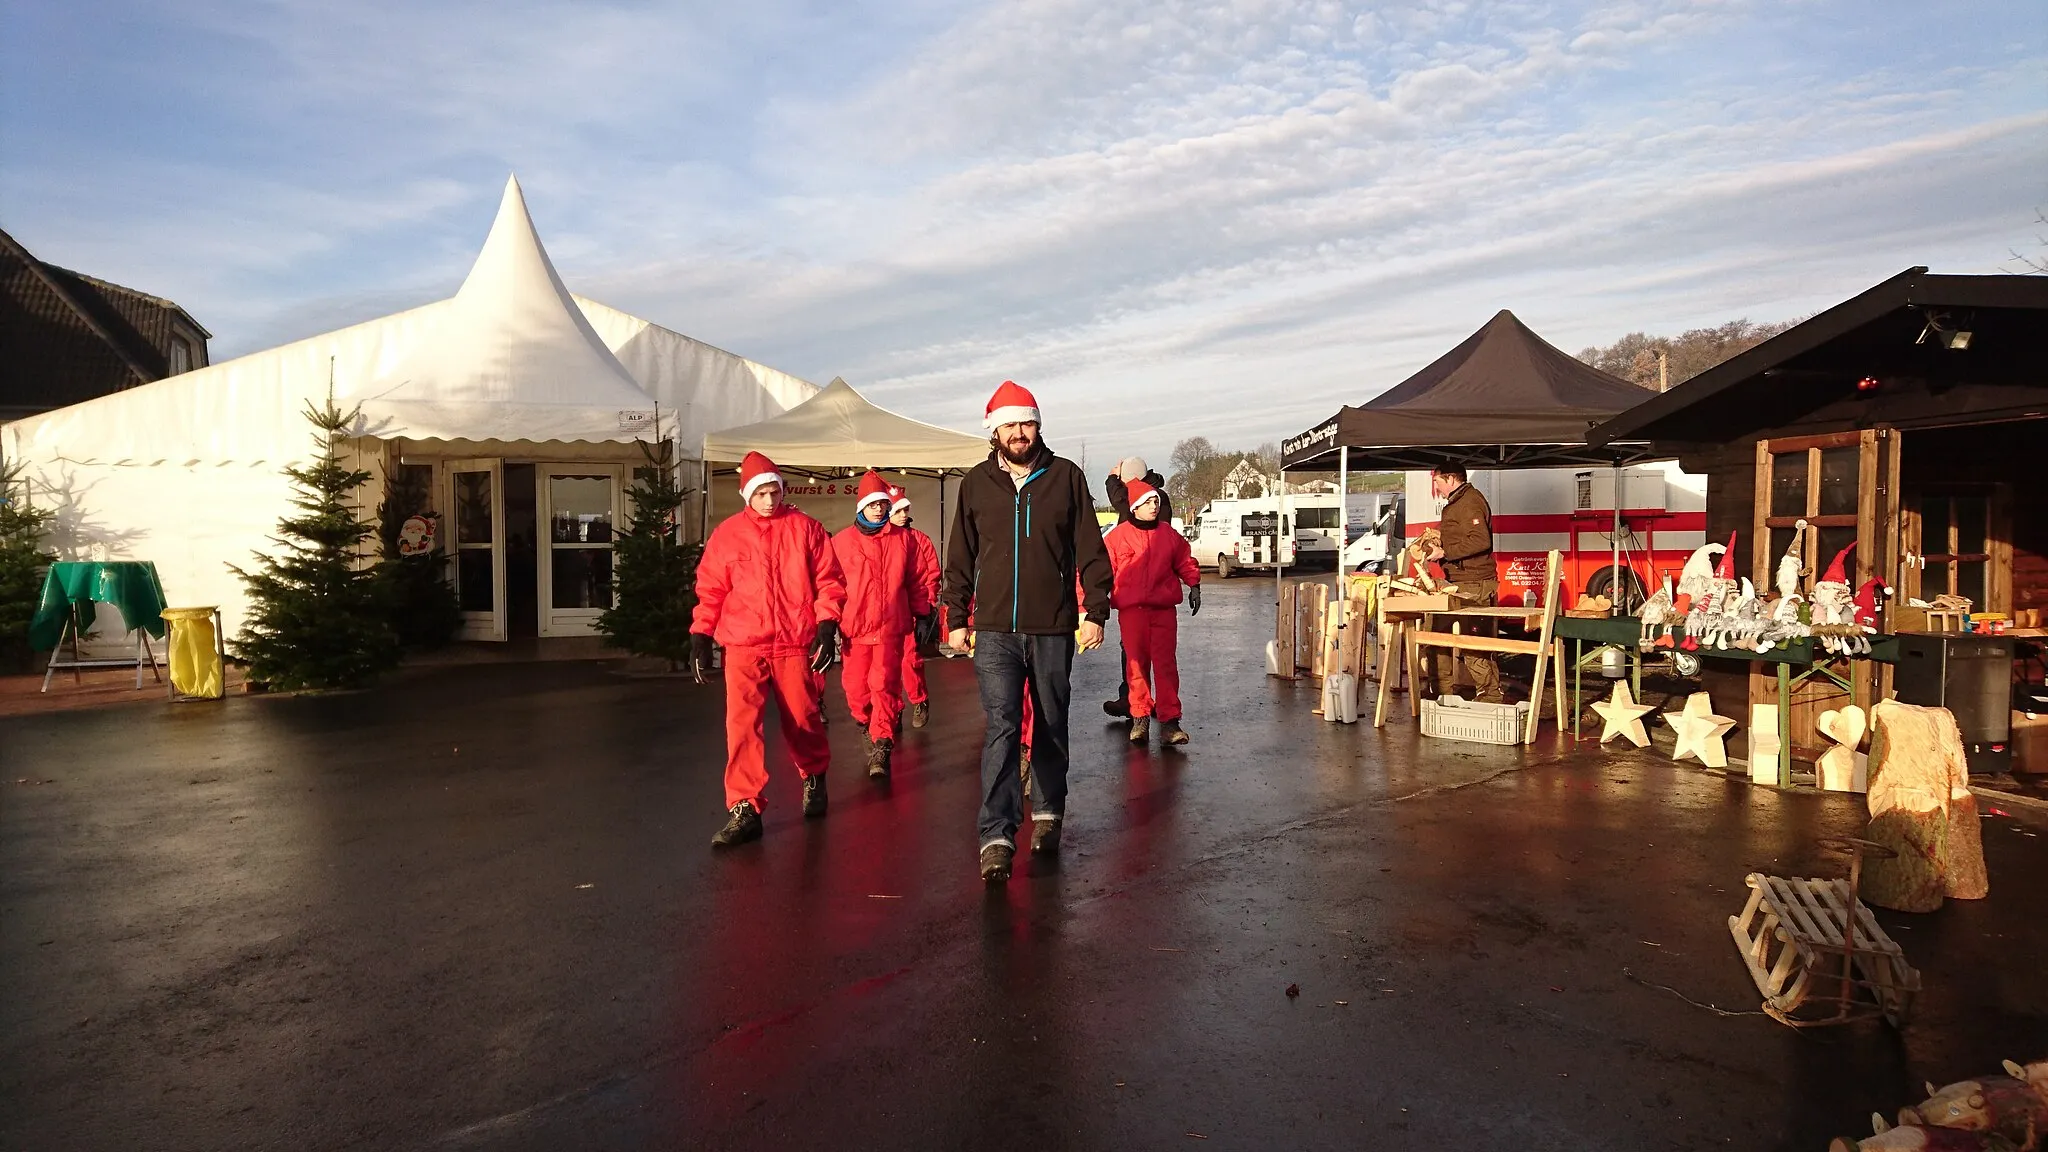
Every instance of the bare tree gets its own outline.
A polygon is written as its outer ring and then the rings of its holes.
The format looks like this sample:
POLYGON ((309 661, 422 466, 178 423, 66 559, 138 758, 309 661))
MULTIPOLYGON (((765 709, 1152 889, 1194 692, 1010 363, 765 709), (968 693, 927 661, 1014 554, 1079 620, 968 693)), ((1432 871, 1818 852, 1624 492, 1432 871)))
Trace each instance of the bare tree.
MULTIPOLYGON (((2009 249, 2010 254, 2020 267, 2009 270, 2021 274, 2048 274, 2048 257, 2027 255, 2016 249, 2009 249)), ((2048 214, 2037 208, 2036 225, 2048 226, 2048 214)), ((2048 235, 2037 233, 2035 238, 2039 247, 2048 248, 2048 235)))

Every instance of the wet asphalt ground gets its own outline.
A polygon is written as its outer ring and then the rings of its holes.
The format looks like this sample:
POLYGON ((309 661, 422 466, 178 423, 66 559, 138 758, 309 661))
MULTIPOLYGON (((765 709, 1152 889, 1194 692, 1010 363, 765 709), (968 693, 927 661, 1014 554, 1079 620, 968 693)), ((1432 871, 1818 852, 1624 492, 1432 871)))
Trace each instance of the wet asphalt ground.
POLYGON ((834 678, 832 812, 822 823, 799 818, 792 772, 773 781, 764 842, 719 856, 722 690, 586 662, 413 669, 361 694, 125 707, 0 720, 0 1147, 7 1149, 295 1149, 930 1148, 1817 1149, 1916 1098, 1917 1089, 2048 1054, 2048 831, 2005 817, 1985 820, 1992 898, 1889 922, 1928 985, 1913 1025, 1796 1033, 1763 1017, 1726 929, 1749 871, 1836 876, 1843 865, 1812 842, 1862 826, 1858 798, 1760 790, 1644 753, 1575 753, 1548 735, 1529 751, 1419 740, 1404 713, 1384 732, 1311 718, 1311 689, 1262 676, 1271 585, 1211 581, 1203 616, 1181 622, 1190 747, 1132 749, 1097 708, 1115 684, 1113 656, 1079 659, 1068 851, 988 890, 974 872, 979 719, 968 661, 933 661, 934 724, 904 740, 891 786, 870 786, 834 678))

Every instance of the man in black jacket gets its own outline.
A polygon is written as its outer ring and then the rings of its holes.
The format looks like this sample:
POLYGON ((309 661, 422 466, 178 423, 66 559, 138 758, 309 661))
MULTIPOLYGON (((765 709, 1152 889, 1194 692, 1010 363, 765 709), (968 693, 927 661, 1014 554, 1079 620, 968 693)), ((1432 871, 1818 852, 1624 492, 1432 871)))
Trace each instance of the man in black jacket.
MULTIPOLYGON (((950 621, 972 621, 974 659, 986 722, 981 774, 984 796, 978 817, 980 874, 989 883, 1009 879, 1023 804, 1018 768, 1023 697, 1028 691, 1034 712, 1033 765, 1033 852, 1057 853, 1065 809, 1071 664, 1076 651, 1098 646, 1110 612, 1112 577, 1084 474, 1074 463, 1054 455, 1039 438, 1039 413, 1034 397, 1013 382, 1005 381, 991 398, 984 417, 994 451, 963 479, 946 557, 943 599, 950 621), (1076 610, 1077 581, 1086 612, 1076 610)), ((967 648, 967 627, 955 627, 948 642, 956 651, 967 648)))
MULTIPOLYGON (((1171 497, 1167 494, 1165 480, 1155 471, 1149 469, 1142 458, 1133 456, 1120 461, 1105 480, 1105 495, 1121 522, 1129 522, 1132 518, 1126 484, 1134 480, 1141 480, 1157 491, 1160 507, 1157 523, 1172 523, 1171 497)), ((1122 718, 1130 717, 1128 680, 1121 678, 1116 698, 1103 704, 1103 710, 1110 716, 1122 718)))

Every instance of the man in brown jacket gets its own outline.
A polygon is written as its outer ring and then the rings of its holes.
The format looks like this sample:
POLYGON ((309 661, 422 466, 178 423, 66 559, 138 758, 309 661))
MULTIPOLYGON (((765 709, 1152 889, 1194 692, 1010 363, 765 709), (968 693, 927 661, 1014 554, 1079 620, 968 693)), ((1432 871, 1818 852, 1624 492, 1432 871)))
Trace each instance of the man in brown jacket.
MULTIPOLYGON (((1441 565, 1446 579, 1457 586, 1459 598, 1475 606, 1491 606, 1496 602, 1498 589, 1489 506, 1483 494, 1470 485, 1464 468, 1448 465, 1432 472, 1432 494, 1444 501, 1440 522, 1440 544, 1427 557, 1441 565)), ((1503 702, 1497 658, 1490 653, 1468 652, 1464 663, 1474 685, 1477 700, 1490 703, 1503 702)), ((1452 684, 1451 653, 1447 650, 1439 659, 1439 684, 1448 692, 1452 684)))

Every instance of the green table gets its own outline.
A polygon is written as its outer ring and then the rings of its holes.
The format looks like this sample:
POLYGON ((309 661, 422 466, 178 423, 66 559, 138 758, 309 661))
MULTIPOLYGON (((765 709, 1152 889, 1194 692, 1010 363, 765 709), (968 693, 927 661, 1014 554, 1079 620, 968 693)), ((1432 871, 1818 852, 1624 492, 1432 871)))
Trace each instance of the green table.
MULTIPOLYGON (((1780 740, 1784 740, 1784 760, 1780 775, 1780 787, 1790 787, 1790 713, 1793 690, 1818 675, 1853 693, 1853 682, 1831 665, 1847 660, 1860 659, 1897 664, 1899 642, 1894 635, 1871 636, 1872 651, 1866 655, 1845 658, 1825 652, 1810 637, 1780 644, 1763 653, 1740 649, 1699 648, 1692 651, 1695 656, 1769 663, 1776 666, 1780 740)), ((1633 693, 1640 702, 1642 655, 1638 645, 1642 627, 1639 617, 1614 617, 1593 619, 1562 616, 1555 621, 1554 634, 1573 643, 1572 674, 1573 734, 1576 741, 1580 734, 1580 717, 1583 710, 1583 668, 1590 659, 1596 659, 1599 647, 1616 646, 1626 653, 1633 693), (1597 647, 1590 658, 1584 650, 1589 642, 1597 647)), ((1675 643, 1683 640, 1685 633, 1681 624, 1670 628, 1675 643)))
MULTIPOLYGON (((46 691, 57 667, 129 667, 131 660, 84 660, 79 657, 80 607, 105 602, 119 609, 130 629, 161 639, 166 630, 161 614, 166 602, 155 564, 145 561, 55 562, 46 574, 37 609, 27 630, 33 649, 53 652, 43 685, 46 691), (59 661, 59 651, 67 634, 72 640, 72 661, 59 661)), ((141 667, 148 649, 146 640, 138 636, 138 656, 134 659, 139 687, 141 667)))

